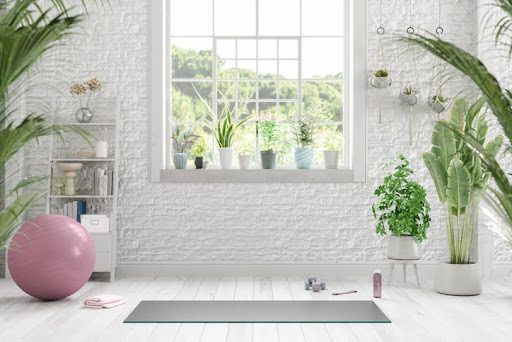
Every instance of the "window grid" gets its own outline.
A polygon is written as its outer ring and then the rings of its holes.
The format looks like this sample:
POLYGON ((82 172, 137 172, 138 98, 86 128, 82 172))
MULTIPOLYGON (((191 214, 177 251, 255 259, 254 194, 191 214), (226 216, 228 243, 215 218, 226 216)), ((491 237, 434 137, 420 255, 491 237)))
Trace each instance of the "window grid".
MULTIPOLYGON (((217 116, 218 112, 218 104, 225 102, 234 102, 237 119, 240 115, 239 110, 239 102, 250 103, 255 103, 256 123, 261 119, 260 103, 275 103, 277 112, 280 113, 280 103, 296 103, 296 116, 294 120, 285 120, 276 118, 280 123, 291 124, 302 117, 303 105, 303 82, 323 82, 338 83, 343 86, 344 82, 342 78, 302 78, 302 39, 307 38, 339 38, 344 39, 344 35, 303 35, 303 19, 302 0, 299 1, 300 13, 299 27, 300 33, 298 37, 284 36, 259 36, 259 0, 255 0, 256 30, 256 36, 215 36, 215 0, 212 0, 212 35, 175 35, 169 34, 168 37, 171 47, 173 38, 212 38, 212 79, 180 78, 171 76, 171 83, 190 82, 212 83, 212 106, 217 116), (233 79, 218 78, 217 61, 217 42, 221 39, 235 39, 235 58, 222 58, 223 61, 235 61, 235 99, 219 100, 218 95, 218 83, 224 81, 233 81, 233 79), (260 84, 259 61, 273 61, 277 61, 277 78, 263 79, 267 81, 276 81, 276 99, 260 99, 260 84), (240 99, 239 94, 239 84, 240 80, 238 62, 246 60, 256 60, 256 79, 243 79, 244 82, 255 82, 255 99, 240 99), (256 41, 256 58, 238 58, 238 41, 242 39, 252 39, 256 41), (263 39, 271 39, 276 40, 277 48, 277 58, 259 58, 259 42, 263 39), (279 58, 281 40, 296 39, 298 48, 298 58, 279 58), (280 78, 280 61, 298 61, 298 78, 280 78), (297 82, 297 99, 281 99, 280 87, 282 82, 297 82)), ((314 121, 318 125, 344 126, 343 111, 339 120, 329 121, 314 121)), ((259 135, 256 127, 256 158, 259 158, 259 135)), ((212 144, 217 150, 215 139, 212 135, 212 144)), ((214 163, 217 153, 213 153, 214 163)), ((194 122, 181 122, 186 125, 194 122)))

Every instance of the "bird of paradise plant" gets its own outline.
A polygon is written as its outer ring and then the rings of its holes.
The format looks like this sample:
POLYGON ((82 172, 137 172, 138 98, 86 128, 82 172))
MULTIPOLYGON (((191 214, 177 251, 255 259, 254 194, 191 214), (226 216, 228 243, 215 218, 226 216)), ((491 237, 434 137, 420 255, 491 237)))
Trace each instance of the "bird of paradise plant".
MULTIPOLYGON (((71 15, 70 11, 74 8, 62 0, 43 1, 39 0, 0 0, 0 250, 6 247, 6 243, 17 228, 22 215, 40 198, 40 194, 24 191, 29 186, 40 180, 42 177, 32 177, 24 179, 11 187, 6 185, 10 176, 6 174, 6 163, 28 143, 45 136, 63 133, 63 127, 48 123, 43 116, 33 113, 14 113, 14 101, 23 97, 23 78, 30 69, 47 53, 52 50, 66 37, 70 35, 86 14, 71 15), (14 115, 18 120, 21 114, 21 121, 15 120, 14 115)), ((82 4, 87 12, 86 1, 82 0, 82 4)))
MULTIPOLYGON (((479 89, 488 109, 497 118, 510 147, 512 144, 512 92, 502 87, 496 77, 492 74, 481 60, 453 43, 444 40, 437 36, 428 34, 414 34, 401 38, 405 41, 417 45, 452 66, 468 78, 479 89)), ((480 159, 492 177, 495 185, 490 186, 486 198, 491 207, 502 217, 503 223, 496 225, 497 233, 512 246, 512 184, 503 168, 498 161, 496 155, 493 150, 486 146, 473 135, 465 131, 452 122, 443 120, 439 125, 456 136, 468 146, 480 159)), ((512 42, 510 38, 512 34, 512 0, 495 0, 491 8, 503 16, 494 23, 493 30, 495 41, 498 47, 505 48, 509 50, 509 58, 512 53, 512 42)), ((488 15, 486 26, 492 25, 493 15, 488 15)))

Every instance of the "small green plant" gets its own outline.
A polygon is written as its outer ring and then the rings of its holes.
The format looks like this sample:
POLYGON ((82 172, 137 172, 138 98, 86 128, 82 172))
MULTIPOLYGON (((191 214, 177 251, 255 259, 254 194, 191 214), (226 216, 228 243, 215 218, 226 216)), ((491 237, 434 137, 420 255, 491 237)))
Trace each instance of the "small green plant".
POLYGON ((406 86, 402 91, 403 94, 408 95, 415 95, 419 94, 419 90, 416 87, 412 86, 406 86))
POLYGON ((313 141, 314 135, 314 123, 312 119, 305 117, 295 122, 295 123, 292 127, 297 147, 308 148, 313 146, 314 140, 313 141))
POLYGON ((173 149, 174 153, 187 153, 190 148, 194 143, 199 136, 193 134, 194 128, 189 128, 185 130, 181 130, 178 124, 172 124, 172 133, 171 137, 173 144, 173 149))
POLYGON ((198 157, 205 156, 207 148, 206 138, 205 140, 205 138, 201 136, 202 137, 198 137, 197 141, 194 143, 191 149, 191 154, 196 157, 198 157))
POLYGON ((447 103, 449 100, 449 98, 441 95, 436 95, 432 96, 431 100, 434 104, 435 102, 442 103, 447 103))
POLYGON ((375 77, 388 77, 389 75, 389 73, 387 69, 379 69, 375 71, 374 74, 375 77))
POLYGON ((426 239, 426 233, 431 221, 429 214, 430 210, 430 206, 426 198, 426 191, 419 183, 409 180, 409 176, 415 172, 409 167, 409 161, 402 155, 399 155, 398 165, 394 168, 394 172, 385 177, 382 185, 378 186, 374 193, 378 198, 378 202, 372 206, 372 211, 374 216, 377 220, 376 232, 381 235, 385 235, 389 233, 395 236, 413 236, 418 243, 426 239))
POLYGON ((278 136, 278 125, 276 121, 271 119, 263 120, 258 123, 259 134, 261 135, 263 142, 263 150, 268 151, 274 151, 277 142, 278 136))

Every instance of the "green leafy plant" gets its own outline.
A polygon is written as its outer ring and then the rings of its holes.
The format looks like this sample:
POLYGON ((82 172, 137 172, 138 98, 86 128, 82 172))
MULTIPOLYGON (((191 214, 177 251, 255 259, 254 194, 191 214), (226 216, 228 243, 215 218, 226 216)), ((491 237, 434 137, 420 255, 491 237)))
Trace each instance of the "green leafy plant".
MULTIPOLYGON (((495 76, 488 70, 483 62, 465 50, 450 42, 446 41, 435 35, 425 35, 415 34, 410 36, 401 38, 406 42, 415 44, 439 58, 452 66, 469 79, 480 91, 488 109, 497 119, 507 140, 507 146, 512 146, 512 92, 502 87, 495 76)), ((473 136, 452 122, 441 122, 444 128, 466 144, 482 162, 495 182, 489 188, 485 198, 490 209, 501 218, 503 222, 497 222, 493 229, 506 241, 512 246, 512 185, 506 173, 497 161, 495 151, 485 146, 473 136)), ((494 31, 495 39, 498 46, 507 48, 509 52, 509 58, 512 51, 512 44, 510 38, 512 31, 512 0, 495 0, 490 9, 496 8, 503 16, 495 22, 494 31)), ((490 24, 494 16, 490 15, 487 23, 490 24)), ((506 153, 511 153, 509 148, 506 153)))
POLYGON ((276 147, 277 142, 278 138, 278 123, 274 120, 271 119, 267 120, 263 120, 258 123, 259 134, 261 135, 263 142, 263 150, 269 151, 273 151, 276 147))
POLYGON ((396 166, 393 172, 385 177, 382 185, 378 186, 374 193, 380 199, 372 207, 372 211, 374 216, 377 220, 376 232, 381 235, 391 234, 394 236, 413 236, 418 243, 426 239, 426 232, 429 227, 431 220, 429 214, 430 210, 430 206, 426 198, 426 190, 418 183, 409 179, 414 172, 410 167, 406 158, 402 155, 400 155, 396 166))
MULTIPOLYGON (((42 137, 62 133, 65 128, 47 123, 43 116, 32 113, 26 113, 20 122, 14 119, 15 110, 14 105, 15 100, 23 96, 24 88, 23 77, 44 54, 52 50, 73 32, 74 28, 84 19, 84 15, 70 15, 72 7, 62 0, 41 1, 35 0, 22 0, 16 1, 0 0, 0 181, 0 249, 5 248, 7 242, 19 225, 20 217, 43 195, 27 191, 29 186, 46 177, 30 177, 19 182, 11 188, 6 189, 6 163, 29 142, 36 141, 42 137), (6 204, 6 198, 9 198, 9 204, 6 204)), ((79 134, 84 134, 79 130, 75 130, 79 134)), ((87 1, 82 1, 84 7, 87 1)))
POLYGON ((375 71, 374 74, 375 77, 388 77, 389 75, 389 73, 387 69, 379 69, 375 71))
POLYGON ((419 94, 419 90, 416 87, 412 86, 408 86, 404 88, 403 87, 402 93, 406 95, 415 95, 419 94))
POLYGON ((205 156, 207 149, 207 145, 205 137, 199 136, 192 146, 191 151, 190 151, 192 155, 196 157, 205 156))
MULTIPOLYGON (((194 89, 197 95, 200 99, 207 110, 204 120, 208 129, 212 132, 219 147, 224 148, 232 147, 234 137, 237 130, 253 117, 253 115, 249 115, 235 123, 233 119, 233 115, 235 111, 235 107, 231 108, 227 102, 223 100, 223 109, 218 116, 213 109, 208 103, 200 94, 194 86, 194 89)), ((225 99, 224 95, 219 91, 222 100, 225 99)))
POLYGON ((441 95, 435 95, 431 97, 431 101, 434 102, 443 103, 447 103, 450 99, 441 95))
POLYGON ((173 144, 173 149, 174 153, 188 153, 189 150, 194 143, 199 137, 193 133, 194 129, 192 126, 184 130, 180 129, 179 125, 173 123, 172 128, 172 133, 171 137, 173 144))
MULTIPOLYGON (((471 261, 471 249, 475 227, 477 223, 478 211, 480 199, 487 186, 489 178, 487 167, 483 165, 477 154, 465 144, 463 140, 447 127, 444 122, 436 122, 432 136, 432 151, 423 154, 423 158, 434 182, 439 199, 445 208, 449 242, 450 262, 454 264, 465 264, 471 261)), ((449 124, 470 136, 483 145, 486 139, 488 130, 488 124, 484 116, 481 112, 485 102, 480 99, 464 110, 451 110, 449 124)), ((498 136, 486 145, 486 149, 495 155, 500 148, 503 138, 498 136)))
POLYGON ((309 148, 313 146, 314 140, 314 122, 310 117, 305 117, 298 120, 294 123, 292 127, 295 140, 297 146, 304 148, 309 148))

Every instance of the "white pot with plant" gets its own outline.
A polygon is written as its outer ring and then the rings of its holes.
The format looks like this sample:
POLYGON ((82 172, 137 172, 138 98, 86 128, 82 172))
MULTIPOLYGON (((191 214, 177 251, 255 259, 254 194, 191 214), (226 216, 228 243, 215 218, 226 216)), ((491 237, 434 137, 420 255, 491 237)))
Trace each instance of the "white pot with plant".
POLYGON ((193 128, 189 128, 185 130, 181 130, 177 124, 173 124, 172 127, 172 137, 171 135, 173 150, 173 162, 176 169, 186 169, 188 158, 188 152, 190 148, 194 143, 199 136, 193 134, 193 128))
POLYGON ((410 85, 403 88, 400 93, 399 96, 400 101, 404 104, 409 106, 413 106, 417 104, 418 102, 418 96, 421 92, 414 86, 410 85))
POLYGON ((432 111, 438 114, 440 114, 444 112, 449 109, 450 105, 450 98, 442 95, 443 94, 439 93, 429 97, 428 102, 429 106, 431 107, 432 111))
POLYGON ((370 82, 369 82, 372 87, 379 89, 384 89, 390 87, 392 83, 392 79, 389 75, 389 71, 387 69, 383 68, 382 69, 378 69, 374 72, 370 78, 370 82))
POLYGON ((314 155, 313 143, 314 143, 313 136, 314 138, 314 123, 311 118, 306 117, 295 122, 293 126, 293 131, 296 144, 297 147, 295 149, 294 158, 295 164, 297 169, 310 169, 311 167, 314 155))
POLYGON ((400 154, 398 162, 394 169, 394 172, 386 176, 382 184, 378 186, 374 193, 378 197, 378 201, 372 207, 372 211, 374 216, 377 220, 376 232, 380 235, 389 235, 388 251, 387 255, 389 259, 408 260, 412 260, 421 259, 422 255, 420 244, 426 237, 426 232, 429 227, 431 220, 429 214, 430 210, 430 206, 426 198, 426 190, 418 183, 409 179, 414 172, 410 167, 406 158, 400 154))
MULTIPOLYGON (((480 294, 482 290, 480 268, 477 260, 472 259, 473 241, 478 219, 479 204, 481 196, 487 187, 490 175, 486 165, 482 163, 477 154, 473 149, 467 147, 454 132, 455 131, 471 135, 477 141, 484 145, 487 135, 488 124, 481 112, 485 102, 480 100, 474 103, 463 111, 452 111, 450 121, 440 121, 436 123, 432 136, 432 151, 423 154, 423 158, 434 182, 439 199, 444 208, 450 256, 449 260, 438 265, 435 282, 436 291, 443 294, 456 295, 475 295, 480 294)), ((497 137, 485 145, 485 150, 487 154, 495 156, 500 148, 503 137, 497 137)))
MULTIPOLYGON (((231 169, 234 150, 232 146, 234 137, 237 130, 239 128, 252 118, 252 114, 244 118, 237 121, 239 122, 234 122, 233 117, 234 108, 231 108, 227 102, 223 102, 224 106, 222 111, 219 116, 216 113, 207 102, 194 87, 197 95, 208 110, 208 114, 205 119, 208 129, 213 133, 219 149, 220 164, 222 169, 231 169)), ((224 98, 223 94, 219 91, 221 98, 224 98)))
POLYGON ((249 169, 251 162, 251 156, 248 154, 239 154, 238 157, 239 164, 239 168, 243 170, 245 169, 249 169))
POLYGON ((206 162, 205 158, 207 148, 207 144, 205 138, 203 137, 199 137, 195 143, 193 145, 190 152, 194 158, 194 162, 196 169, 201 169, 206 168, 206 162))
POLYGON ((321 137, 323 140, 322 144, 326 148, 323 152, 324 162, 325 169, 338 169, 339 159, 343 144, 342 138, 342 134, 336 126, 331 129, 329 129, 322 134, 321 137))
POLYGON ((263 147, 260 153, 261 157, 261 165, 262 169, 276 169, 276 158, 277 154, 275 151, 277 141, 278 131, 278 126, 277 122, 273 119, 268 119, 258 122, 258 132, 262 139, 263 144, 262 145, 263 147))

